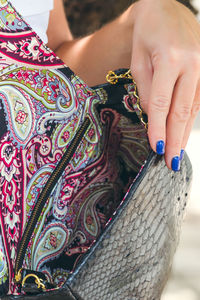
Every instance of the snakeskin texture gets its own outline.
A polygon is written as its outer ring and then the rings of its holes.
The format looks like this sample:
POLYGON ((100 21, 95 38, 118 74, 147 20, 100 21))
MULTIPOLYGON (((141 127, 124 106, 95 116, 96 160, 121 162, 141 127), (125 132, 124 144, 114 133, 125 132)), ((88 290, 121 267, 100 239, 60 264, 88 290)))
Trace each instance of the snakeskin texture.
POLYGON ((68 280, 66 285, 58 291, 37 295, 16 297, 8 296, 2 299, 6 300, 11 299, 21 299, 30 300, 40 299, 91 300, 109 300, 113 299, 118 300, 156 300, 160 299, 163 288, 168 278, 173 258, 179 239, 182 220, 185 213, 185 209, 189 195, 192 177, 192 168, 187 155, 185 155, 180 172, 176 173, 169 171, 166 166, 163 158, 160 159, 152 152, 144 168, 130 190, 124 202, 104 232, 78 266, 73 274, 68 280))
POLYGON ((128 197, 127 202, 108 229, 104 234, 99 243, 82 264, 69 281, 70 287, 80 295, 85 300, 109 300, 113 299, 134 300, 159 300, 170 270, 173 256, 179 240, 181 225, 183 218, 188 197, 188 193, 191 181, 191 167, 187 156, 182 163, 182 167, 180 172, 175 174, 167 169, 163 159, 156 163, 156 158, 153 157, 146 171, 144 176, 141 177, 137 187, 133 187, 128 197))

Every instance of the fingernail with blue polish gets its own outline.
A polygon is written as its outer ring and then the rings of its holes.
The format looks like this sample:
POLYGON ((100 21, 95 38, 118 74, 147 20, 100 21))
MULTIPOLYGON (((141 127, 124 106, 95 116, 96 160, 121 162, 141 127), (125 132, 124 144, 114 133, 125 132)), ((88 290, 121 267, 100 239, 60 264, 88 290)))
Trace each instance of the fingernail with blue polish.
POLYGON ((184 156, 184 152, 186 152, 182 149, 180 153, 180 160, 182 160, 184 156))
POLYGON ((156 146, 156 150, 157 154, 162 155, 165 153, 165 144, 163 140, 161 140, 157 142, 156 146))
POLYGON ((171 165, 172 169, 172 170, 176 172, 180 170, 180 158, 181 157, 177 156, 173 158, 172 161, 171 165))

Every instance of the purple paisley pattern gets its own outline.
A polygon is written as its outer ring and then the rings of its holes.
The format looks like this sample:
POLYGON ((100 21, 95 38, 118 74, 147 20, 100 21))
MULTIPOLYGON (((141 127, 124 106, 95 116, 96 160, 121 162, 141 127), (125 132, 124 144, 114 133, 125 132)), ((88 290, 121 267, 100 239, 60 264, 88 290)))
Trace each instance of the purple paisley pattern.
MULTIPOLYGON (((89 88, 50 50, 44 45, 40 39, 22 19, 8 1, 0 0, 0 116, 1 120, 0 137, 0 244, 0 285, 6 285, 9 294, 19 294, 20 291, 14 281, 14 272, 17 249, 25 227, 44 186, 68 147, 86 116, 90 118, 91 124, 62 175, 58 180, 39 218, 26 251, 23 267, 43 272, 50 282, 54 282, 59 285, 65 281, 69 273, 73 271, 81 256, 90 248, 104 228, 118 206, 141 166, 147 154, 147 142, 145 130, 114 109, 106 108, 107 96, 106 91, 97 92, 89 88), (102 106, 98 112, 97 108, 98 104, 102 106)), ((128 98, 124 97, 124 108, 128 105, 128 98)))

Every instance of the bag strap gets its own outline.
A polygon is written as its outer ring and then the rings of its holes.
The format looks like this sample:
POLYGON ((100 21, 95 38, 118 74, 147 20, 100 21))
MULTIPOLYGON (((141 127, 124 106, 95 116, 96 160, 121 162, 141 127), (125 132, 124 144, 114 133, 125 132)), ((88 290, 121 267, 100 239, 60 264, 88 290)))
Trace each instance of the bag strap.
POLYGON ((141 107, 140 102, 140 100, 137 89, 137 85, 132 75, 130 70, 129 70, 125 73, 119 74, 119 75, 115 73, 117 72, 111 71, 109 71, 106 77, 106 80, 111 84, 117 84, 120 79, 131 79, 133 83, 133 89, 131 90, 129 90, 129 96, 131 97, 133 109, 137 113, 138 117, 143 125, 144 125, 145 129, 148 129, 148 124, 145 120, 144 116, 145 114, 141 107))

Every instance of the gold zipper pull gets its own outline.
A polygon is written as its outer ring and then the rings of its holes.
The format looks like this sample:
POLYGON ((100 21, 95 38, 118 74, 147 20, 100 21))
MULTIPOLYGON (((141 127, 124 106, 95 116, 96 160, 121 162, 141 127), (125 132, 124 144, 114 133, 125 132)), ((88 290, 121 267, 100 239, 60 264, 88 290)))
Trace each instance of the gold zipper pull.
POLYGON ((22 267, 17 273, 16 275, 15 273, 15 279, 16 283, 20 283, 22 279, 22 267))
POLYGON ((40 279, 37 275, 33 274, 29 274, 25 276, 22 282, 22 286, 23 288, 25 284, 27 280, 27 279, 32 277, 35 278, 35 284, 36 284, 38 289, 43 289, 41 290, 46 291, 46 289, 45 284, 44 284, 42 279, 40 279))

